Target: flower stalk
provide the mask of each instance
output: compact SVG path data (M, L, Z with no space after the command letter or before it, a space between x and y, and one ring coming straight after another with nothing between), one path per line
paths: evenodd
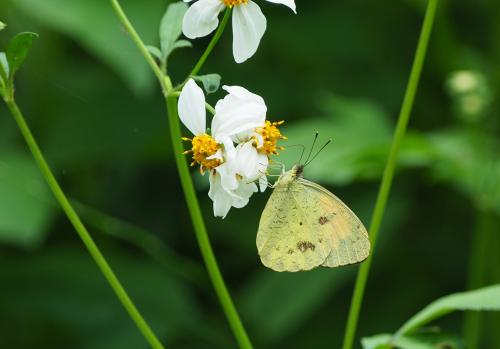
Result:
M347 322L342 349L351 349L353 345L364 293L375 249L377 238L382 221L394 176L396 164L401 143L405 135L418 86L435 17L438 0L429 0L428 3L410 75L400 113L398 119L388 159L384 171L369 229L372 251L368 258L360 267L357 276Z

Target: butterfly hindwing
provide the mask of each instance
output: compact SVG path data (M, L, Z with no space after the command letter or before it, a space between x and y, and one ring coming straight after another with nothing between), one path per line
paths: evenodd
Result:
M257 235L257 247L262 263L266 266L276 271L293 271L309 270L322 264L331 252L332 241L329 232L325 229L318 229L321 225L313 220L311 213L314 198L307 195L305 187L295 181L277 184L262 214Z
M370 249L370 241L366 230L362 223L356 215L338 198L326 189L319 185L302 178L298 178L297 182L303 186L306 194L317 208L314 218L318 220L321 226L321 229L326 230L330 234L332 246L330 253L321 265L327 267L335 267L358 263L364 260L368 257Z

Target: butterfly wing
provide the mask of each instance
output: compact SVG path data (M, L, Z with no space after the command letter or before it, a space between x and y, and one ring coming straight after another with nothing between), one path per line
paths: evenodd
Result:
M370 243L367 231L357 216L338 198L326 189L319 185L302 178L300 178L296 181L303 186L309 201L313 202L316 208L308 211L315 216L310 219L317 220L320 226L319 229L328 231L332 247L330 253L321 265L327 267L335 267L358 263L364 260L368 257L370 250Z
M311 269L324 263L331 251L331 235L327 229L317 229L321 224L313 222L311 209L314 198L308 196L306 192L310 190L294 181L282 184L278 184L271 195L262 214L257 235L257 247L262 263L266 266L276 271L287 271L292 272Z

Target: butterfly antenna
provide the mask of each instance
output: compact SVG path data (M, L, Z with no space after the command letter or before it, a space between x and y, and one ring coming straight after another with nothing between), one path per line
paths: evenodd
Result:
M311 163L321 152L322 150L332 142L332 139L329 139L316 153L311 159L304 164L304 167Z
M313 150L316 142L318 138L319 134L319 133L317 130L311 147L309 153L305 162L306 165L308 163ZM299 162L300 164L300 162L302 158L302 156Z

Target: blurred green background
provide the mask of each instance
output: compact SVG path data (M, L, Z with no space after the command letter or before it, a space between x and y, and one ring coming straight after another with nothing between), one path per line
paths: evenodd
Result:
M0 35L1 48L18 31L34 31L40 34L17 80L17 99L52 167L111 264L144 315L169 348L232 348L236 346L202 264L173 160L163 100L152 75L104 0L1 0L0 19L9 25ZM408 135L401 152L398 171L384 220L360 320L359 337L394 331L408 318L436 298L454 292L500 282L500 160L499 156L500 70L500 2L495 0L441 1ZM222 74L224 84L242 85L265 98L271 120L287 120L282 130L292 144L309 145L316 130L335 141L306 169L305 176L328 187L345 201L368 225L420 30L425 1L414 0L388 2L297 0L298 16L285 7L258 1L268 19L268 28L257 54L245 64L235 65L231 52L231 30L227 30L202 72ZM112 292L48 190L4 105L0 107L0 348L20 349L43 348L144 348L148 347ZM255 195L247 207L232 211L224 221L213 217L205 179L195 175L202 207L220 266L248 332L257 348L338 348L341 342L357 266L285 275L269 271L260 264L254 243L259 217L269 193ZM147 43L158 44L157 27L168 2L123 0L123 7ZM194 48L175 51L169 65L176 82L184 78L207 44L208 39L194 40ZM480 348L500 348L500 317L484 313ZM437 322L447 332L461 334L464 314L454 314ZM300 147L289 147L281 158L290 166L299 157ZM224 95L220 92L209 96L211 103Z

